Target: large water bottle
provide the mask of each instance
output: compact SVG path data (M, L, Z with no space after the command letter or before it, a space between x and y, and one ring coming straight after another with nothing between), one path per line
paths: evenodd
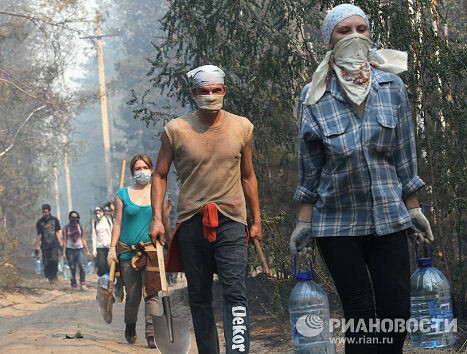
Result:
M71 278L71 271L67 261L65 259L63 267L63 271L64 279L66 280L70 280Z
M332 340L332 328L330 325L330 317L329 304L327 295L320 285L313 281L312 265L310 260L310 271L301 272L297 274L296 257L294 260L294 275L298 282L294 287L289 297L288 304L293 338L294 352L301 354L332 354L336 353L335 343Z
M94 260L88 260L86 266L86 270L85 268L86 275L90 275L95 273L95 264Z
M412 275L410 281L411 286L410 305L411 318L410 321L410 335L412 346L418 348L430 348L445 347L454 344L456 340L455 333L457 321L452 319L453 317L450 287L448 280L438 269L433 266L432 251L431 246L429 249L429 256L422 258L418 258L418 252L416 252L418 269Z
M63 273L63 270L64 262L63 258L60 254L58 262L58 271L59 273Z
M41 259L39 257L35 257L34 260L34 270L35 274L40 275L41 275L43 270L42 263Z

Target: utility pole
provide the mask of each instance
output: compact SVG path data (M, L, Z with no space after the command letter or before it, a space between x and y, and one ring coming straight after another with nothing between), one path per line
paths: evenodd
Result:
M111 198L113 192L112 188L113 184L112 179L111 156L110 151L110 141L109 126L108 111L106 91L106 86L104 64L104 58L102 37L116 36L118 34L102 35L101 32L101 15L96 15L96 35L94 36L80 37L83 39L91 39L96 46L97 54L98 73L100 89L101 116L102 120L103 141L107 188L107 197Z
M65 149L64 155L64 159L65 177L67 196L68 208L68 212L72 210L73 210L72 204L71 183L70 172L68 154L66 150ZM66 147L67 145L67 136L65 135L63 136L64 144Z
M59 201L60 200L59 195L58 173L56 166L54 169L54 179L55 195L56 209L55 214L58 219L61 220L60 204Z

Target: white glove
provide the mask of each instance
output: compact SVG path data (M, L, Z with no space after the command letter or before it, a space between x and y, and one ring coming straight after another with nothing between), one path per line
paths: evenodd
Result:
M311 236L311 222L297 221L296 226L291 236L290 241L290 250L293 256L298 253L296 252L300 252L303 248L307 246L310 240Z
M111 246L108 253L107 260L107 261L110 266L112 262L114 262L118 263L117 253L116 252L116 248L115 246Z
M95 248L93 248L92 254L95 259L97 256L97 249Z
M413 228L415 232L412 234L415 239L417 244L424 243L428 244L434 241L434 238L429 221L427 219L422 212L420 207L417 208L409 209L408 212L413 224Z

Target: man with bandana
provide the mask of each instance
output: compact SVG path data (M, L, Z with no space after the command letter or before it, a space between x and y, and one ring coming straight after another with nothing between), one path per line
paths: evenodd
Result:
M417 162L414 126L405 85L396 74L408 69L406 53L386 49L376 51L370 48L371 41L368 18L360 8L350 4L342 4L332 9L325 17L322 30L324 41L329 50L324 59L313 74L312 81L303 89L299 104L299 180L294 198L300 202L297 223L290 240L291 253L296 254L310 245L312 235L335 284L342 304L346 321L365 321L366 326L346 331L346 353L401 353L407 331L392 330L387 333L366 333L363 328L376 320L407 320L409 316L409 257L406 233L411 227L417 230L417 242L431 243L433 239L431 228L418 203L417 192L425 185L417 174ZM366 343L360 339L372 339Z
M213 274L217 273L222 286L224 334L226 345L226 353L248 353L250 340L249 329L250 325L245 283L247 259L247 238L252 237L260 240L262 235L257 183L252 160L253 124L246 118L235 115L222 109L226 88L224 84L224 72L215 65L203 65L186 74L191 78L193 96L199 110L168 122L165 128L153 178L152 195L153 218L149 232L152 242L164 242L164 228L162 222L162 207L167 185L167 174L173 161L180 180L177 227L170 241L167 263L167 271L184 271L188 282L188 293L195 334L199 353L207 354L220 352L216 325L212 307L212 296ZM250 216L250 228L247 230L247 206Z

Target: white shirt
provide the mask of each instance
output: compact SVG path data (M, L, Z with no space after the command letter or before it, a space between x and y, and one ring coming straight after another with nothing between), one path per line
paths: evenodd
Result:
M111 220L108 217L104 216L99 220L93 220L92 225L92 230L93 252L98 248L110 248L112 229L113 225Z

